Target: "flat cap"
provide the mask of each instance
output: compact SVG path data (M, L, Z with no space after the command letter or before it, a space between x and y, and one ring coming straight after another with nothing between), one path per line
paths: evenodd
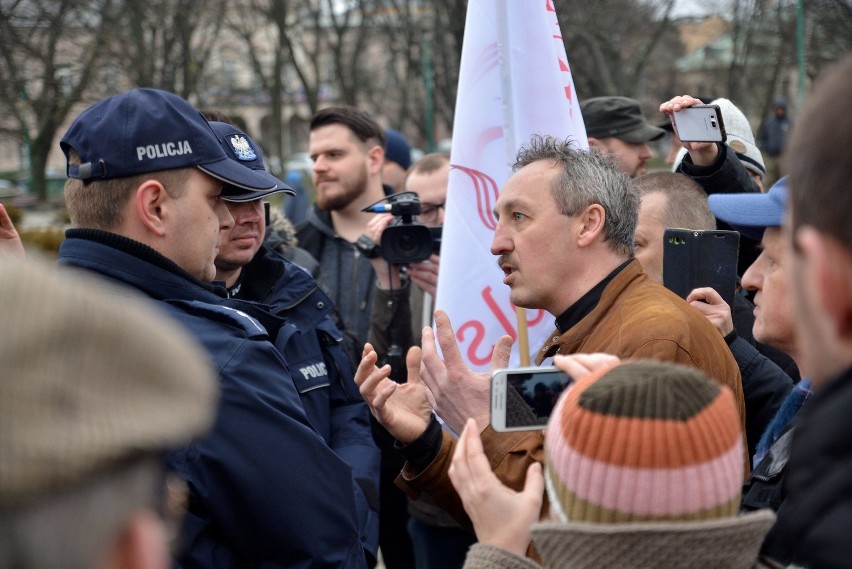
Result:
M218 394L216 376L207 354L176 321L161 312L155 303L93 277L30 261L24 263L0 258L0 312L3 316L4 328L0 343L0 510L13 507L72 487L128 459L181 447L211 426Z
M649 124L642 112L640 103L634 99L617 96L607 96L588 99L581 103L581 110L588 137L601 138L614 137L630 143L643 143L658 139L666 133L663 129Z

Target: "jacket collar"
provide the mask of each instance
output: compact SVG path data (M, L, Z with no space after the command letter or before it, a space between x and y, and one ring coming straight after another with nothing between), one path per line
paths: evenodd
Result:
M646 569L671 569L699 567L724 567L732 569L745 569L753 567L758 558L763 538L774 522L775 514L767 509L734 517L697 521L647 522L604 524L572 522L566 524L550 522L535 524L531 531L535 546L548 568L585 569L642 567Z
M139 242L111 232L91 229L69 229L59 251L58 263L79 266L125 281L155 299L170 298L189 298L206 297L216 303L226 296L225 288L198 280L175 263L152 248Z
M634 257L616 270L617 274L608 276L607 280L611 278L600 293L599 298L595 306L578 321L572 319L573 325L561 333L557 328L539 351L535 359L537 365L541 363L545 358L553 356L564 346L578 342L593 332L601 319L605 317L609 308L622 293L632 284L648 278L638 261ZM562 353L571 353L569 348Z
M556 327L561 333L567 331L580 321L596 307L605 288L633 259L629 259L617 267L603 279L566 310L556 318Z

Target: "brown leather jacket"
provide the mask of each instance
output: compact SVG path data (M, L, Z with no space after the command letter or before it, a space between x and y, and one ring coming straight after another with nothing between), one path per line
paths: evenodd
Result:
M706 318L682 299L648 278L636 260L630 263L606 286L596 307L577 324L562 334L555 333L537 354L536 363L555 354L604 352L626 358L644 358L668 361L697 367L732 390L736 400L743 431L745 423L745 405L739 369L722 336ZM503 483L516 490L522 490L528 466L534 461L543 461L543 435L542 431L497 433L489 426L482 432L481 439L494 472ZM467 527L471 527L460 501L447 475L456 441L445 432L440 452L434 461L420 473L413 472L407 464L395 483L413 497L421 491L429 493L436 502ZM744 451L744 462L748 472L748 456Z

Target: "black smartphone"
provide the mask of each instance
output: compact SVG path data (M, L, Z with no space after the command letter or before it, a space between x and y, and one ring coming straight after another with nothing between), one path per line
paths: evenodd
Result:
M555 367L523 367L514 369L501 369L493 372L491 384L491 425L494 430L500 432L544 429L552 411L561 393L571 384L572 378Z
M685 299L693 289L701 287L713 287L729 306L733 306L737 282L737 266L740 234L735 231L711 230L698 230L667 228L664 233L663 256L663 284L667 288Z
M672 120L675 131L682 142L726 142L726 133L720 107L716 105L697 105L685 108L680 111L672 113Z

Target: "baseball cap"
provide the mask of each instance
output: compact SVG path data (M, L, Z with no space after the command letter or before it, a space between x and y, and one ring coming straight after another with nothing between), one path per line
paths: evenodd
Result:
M80 164L67 163L67 177L87 181L95 179L105 180L179 168L195 167L228 185L232 196L272 188L274 184L267 177L228 158L208 123L190 103L175 94L156 89L140 88L107 98L93 105L81 113L68 129L60 143L67 160L72 149L80 156Z
M714 194L709 196L709 205L714 215L745 236L759 241L762 237L764 229L768 227L780 227L783 222L787 200L787 176L777 181L766 194L760 193Z
M629 143L644 143L658 139L666 134L664 130L648 123L642 112L640 104L637 100L625 97L615 96L589 98L581 104L581 110L588 137L601 138L615 137Z
M406 171L411 166L411 147L404 135L399 131L392 129L386 129L385 133L386 137L385 159L396 163Z
M271 189L252 192L241 192L233 193L231 188L227 186L223 189L223 199L232 202L246 202L255 200L277 192L284 192L290 195L295 195L295 191L287 184L267 171L264 164L261 151L253 139L233 125L224 122L210 121L210 126L228 157L242 166L250 169L265 177L268 184L274 185Z
M150 300L83 272L62 271L44 261L0 259L0 312L13 326L6 327L0 341L0 479L0 511L34 502L56 492L68 490L127 460L180 448L207 431L214 421L219 389L210 356L180 324L155 307Z

